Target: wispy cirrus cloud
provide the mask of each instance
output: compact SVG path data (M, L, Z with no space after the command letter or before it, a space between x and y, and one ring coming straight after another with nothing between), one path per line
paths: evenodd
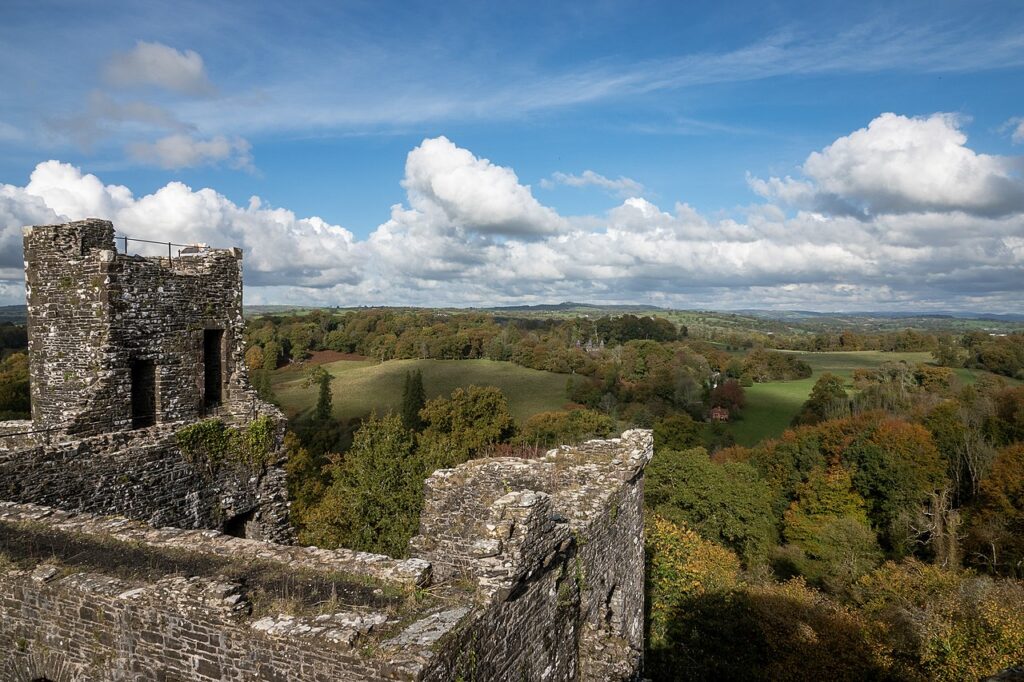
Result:
M1009 132L1011 140L1014 144L1024 144L1024 117L1012 117L1001 126L999 130L1004 133Z
M549 178L542 179L539 184L542 188L551 189L559 185L579 188L590 187L596 187L616 196L625 198L643 196L647 190L639 181L623 176L612 179L588 169L578 175L556 172Z
M1024 38L1012 26L1000 32L975 32L970 25L951 26L880 19L835 32L794 29L776 33L728 51L696 51L658 59L603 59L579 60L560 67L539 69L528 62L482 63L433 48L411 60L381 50L375 45L349 44L340 49L329 45L297 78L294 73L282 74L270 63L258 87L259 96L248 104L236 98L186 104L190 119L218 128L233 122L238 133L253 134L275 130L321 130L410 125L434 121L501 119L600 102L619 102L654 93L791 76L881 73L964 73L1024 66ZM723 125L682 117L676 127L687 132L716 131ZM361 73L389 73L387 81L361 78ZM279 61L288 63L296 57L290 52ZM486 65L487 75L477 70Z

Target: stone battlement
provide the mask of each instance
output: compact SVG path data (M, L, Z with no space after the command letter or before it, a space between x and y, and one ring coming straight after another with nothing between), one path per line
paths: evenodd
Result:
M286 421L279 409L260 400L250 385L244 361L241 252L237 249L206 249L174 259L142 257L116 253L113 223L93 219L61 224L23 228L32 420L0 423L0 499L45 504L69 510L123 515L158 525L217 529L285 542L293 535L288 522L281 447ZM192 424L214 419L242 431L255 424L263 427L264 443L258 462L232 455L215 464L186 455L179 441Z
M217 532L154 528L122 518L70 513L33 505L0 503L0 614L0 675L3 679L116 680L123 671L133 671L137 680L469 680L629 680L638 677L642 647L643 585L642 471L653 451L650 431L631 431L616 439L555 450L539 460L490 459L436 472L428 481L420 535L411 541L411 558L402 560L352 551L296 547L230 537ZM487 506L488 515L470 520L461 515L475 505Z

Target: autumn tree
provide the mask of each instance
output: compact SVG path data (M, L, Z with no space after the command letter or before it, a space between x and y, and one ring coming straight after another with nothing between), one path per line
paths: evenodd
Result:
M729 410L732 415L736 415L746 404L745 392L739 382L733 379L729 379L715 387L711 392L710 397L710 407L723 407Z
M875 567L881 559L881 552L867 516L865 500L852 488L852 479L849 472L838 464L825 470L819 469L812 471L806 482L798 485L797 498L785 512L783 534L791 550L780 554L801 574L813 581L819 581L832 587L848 584Z
M862 616L866 635L888 671L887 679L953 682L986 678L1010 666L1019 664L1024 645L1024 585L1017 581L978 576L969 571L952 570L909 559L899 563L889 562L860 579L851 591L853 605Z
M932 495L946 486L945 465L928 432L923 426L892 418L886 418L862 430L842 452L843 464L852 471L853 486L868 503L869 518L888 549L899 556L912 550L912 545L920 539L912 526L913 517Z
M1000 450L994 460L988 476L981 482L978 496L970 509L967 542L970 562L994 573L1024 578L1024 443L1016 443Z
M257 345L252 345L246 350L245 357L245 363L250 372L264 368L265 362L263 349Z

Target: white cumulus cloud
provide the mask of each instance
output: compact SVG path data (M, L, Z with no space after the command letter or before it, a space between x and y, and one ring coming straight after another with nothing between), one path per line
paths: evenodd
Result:
M473 155L469 150L459 148L444 136L425 140L408 155L402 186L407 190L411 206L432 221L443 220L451 226L486 235L534 236L557 232L565 226L565 220L551 209L542 205L533 197L530 187L520 184L514 171Z
M183 94L197 96L213 94L214 89L207 76L202 56L192 50L181 51L158 42L138 41L133 49L127 52L115 54L107 64L104 73L105 79L112 85L120 87L154 86Z
M811 152L801 168L807 180L750 178L748 182L758 194L796 205L834 213L857 212L868 215L961 211L973 215L998 216L1024 212L1024 182L1017 173L1018 163L1010 158L977 153L967 146L967 137L961 129L962 121L956 116L940 113L925 117L909 117L885 112L865 127L838 139L820 152Z
M241 246L246 252L247 281L252 284L318 287L351 281L358 276L359 260L352 233L317 217L299 218L286 209L264 207L255 196L247 206L239 206L212 189L194 190L180 182L169 183L152 194L136 197L125 186L104 184L95 175L82 173L77 167L55 161L48 161L38 165L26 186L0 185L0 242L4 247L0 268L21 266L21 226L96 217L112 220L120 234L143 239L181 243L208 243L214 246Z
M881 131L875 124L837 140L806 164L805 178L748 179L753 190L765 197L816 207L787 211L773 203L759 203L732 217L711 217L680 201L668 209L633 196L601 216L562 216L538 202L510 168L499 166L441 137L427 140L409 152L405 169L406 203L392 206L389 218L363 239L318 217L302 218L283 208L266 207L256 198L240 207L212 189L194 189L175 181L144 197L55 160L38 165L26 186L0 185L0 292L18 291L20 226L93 216L111 219L123 234L150 239L242 246L246 251L247 301L330 304L476 305L561 300L643 302L692 307L795 307L825 309L978 309L1021 312L1020 284L1024 279L1024 210L993 211L985 180L1005 166L1007 159L977 154L965 145L954 122L944 118L881 120L905 132ZM921 134L918 122L930 134L948 142L943 158L967 159L959 168L962 195L942 196L949 170L933 170L934 153L918 150L906 138ZM891 187L884 192L857 167L889 167ZM880 210L895 195L900 197L898 209ZM822 210L824 204L852 210Z

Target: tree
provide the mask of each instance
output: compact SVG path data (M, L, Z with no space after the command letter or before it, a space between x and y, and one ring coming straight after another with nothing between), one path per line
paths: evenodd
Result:
M854 488L868 502L869 518L888 549L898 556L909 552L912 544L919 540L911 525L921 506L927 503L931 496L949 484L945 474L946 467L927 430L920 425L892 418L882 420L860 432L842 452L842 463L851 470Z
M245 357L245 363L249 370L253 371L264 368L265 364L263 349L257 345L252 345L246 350Z
M937 347L931 351L932 356L937 365L947 367L962 367L967 355L966 351L950 337L944 337L939 339Z
M670 679L679 672L678 666L681 653L674 632L678 615L688 601L708 595L733 590L739 582L740 562L734 553L715 543L704 539L697 533L683 525L676 524L655 513L648 513L645 519L645 590L648 607L648 632L646 642L649 653L646 672L661 679Z
M424 424L420 414L426 403L426 397L421 370L417 370L406 373L403 391L401 411L402 421L406 428L417 432L422 430Z
M416 533L421 509L425 471L422 460L416 456L412 434L406 429L397 415L377 416L373 413L356 432L352 447L341 462L329 466L331 482L322 499L306 516L306 528L300 538L302 542L330 548L341 546L348 548L400 557L405 555L408 541Z
M970 562L992 572L1024 579L1024 443L1016 443L1000 450L994 460L988 476L981 482L978 496L970 509L967 542Z
M718 385L711 391L710 398L710 403L711 407L723 407L729 410L732 415L736 415L745 405L745 393L739 382L733 379L730 379Z
M654 428L654 441L656 450L667 449L681 451L700 446L702 442L701 431L701 425L696 422L686 413L676 413L667 416L655 423Z
M330 386L334 377L325 369L320 365L316 365L309 370L303 385L307 387L315 385L318 387L318 396L316 406L314 412L314 419L319 422L325 422L331 418L332 414L332 395Z
M611 418L597 411L586 409L579 409L568 411L555 411L539 413L531 417L525 422L515 440L524 445L546 447L578 443L588 439L609 436L614 428L614 423Z
M499 388L490 386L486 387L471 386L467 389L458 388L447 398L438 398L428 401L420 414L426 425L420 436L420 447L431 469L452 467L473 457L485 446L508 441L515 432L515 424L506 398Z
M717 463L710 461L704 448L697 448L684 451L659 450L645 472L645 502L648 508L678 524L683 524L698 531L705 537L733 550L749 565L765 561L776 538L772 491L750 464L734 462Z
M328 481L324 469L328 459L310 452L307 448L303 447L297 435L289 431L285 436L284 445L287 455L286 466L288 493L291 502L290 513L293 524L301 531L305 528L307 516L323 497Z
M953 484L954 502L958 507L968 502L977 494L978 488L994 457L995 451L985 438L984 427L989 421L985 406L965 404L955 400L947 400L934 407L923 422L932 435L933 441L946 462L947 473ZM984 408L979 414L978 406Z
M277 370L281 357L281 346L275 341L268 341L263 348L263 355L264 361L263 368L269 371Z
M792 551L782 554L798 572L813 581L819 581L831 587L846 585L873 569L881 559L881 552L867 517L865 501L852 487L852 477L842 466L833 466L826 470L814 469L806 482L798 486L798 497L785 512L783 534Z
M888 562L858 582L851 591L854 603L864 617L865 633L889 670L887 679L953 681L983 679L1019 662L1024 646L1024 585L1017 581L978 576L969 571L951 570L910 559L899 563Z
M793 420L794 424L816 424L822 421L843 417L849 415L849 402L842 378L827 372L821 375L814 385L808 399L804 404L801 411Z
M0 362L0 419L21 419L28 418L30 411L30 386L28 362L28 356L24 353L14 353Z

